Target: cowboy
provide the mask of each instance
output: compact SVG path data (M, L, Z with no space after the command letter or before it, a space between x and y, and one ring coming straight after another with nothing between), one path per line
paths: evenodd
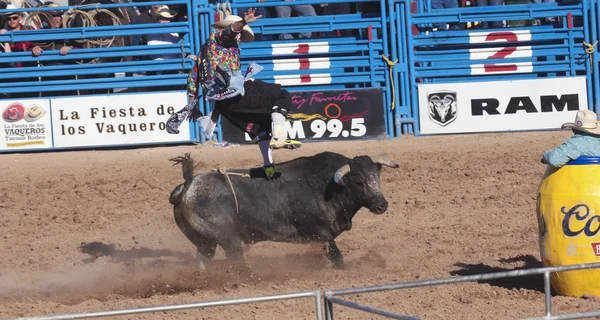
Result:
M180 38L178 33L164 33L160 34L150 34L146 36L148 46L149 45L156 45L175 44L179 42ZM171 10L167 5L163 5L155 13L155 17L157 22L162 24L165 23L170 23L177 13ZM174 59L178 57L181 58L181 55L171 54L159 54L157 55L151 55L150 58L154 60Z
M284 127L287 113L291 106L291 97L288 91L281 88L281 84L272 84L251 78L263 69L257 63L251 63L244 76L240 66L240 42L250 42L254 40L254 34L248 24L260 19L262 15L255 16L255 9L249 9L244 15L244 19L235 15L229 15L224 19L210 26L216 29L210 34L209 38L198 55L197 60L188 76L188 94L191 100L195 101L199 84L205 99L213 104L212 112L208 115L199 119L200 126L204 131L207 138L212 136L220 114L240 130L246 132L253 139L258 139L259 148L263 157L265 174L267 179L272 179L275 175L275 167L272 156L272 148L277 149L284 147L286 138ZM197 118L200 114L199 109L193 108L191 118Z
M22 18L21 13L17 12L8 12L4 13L7 23L7 29L0 29L0 36L8 32L12 32L22 30L31 30L32 28L21 23ZM34 56L39 56L43 50L38 46L33 46L29 40L24 42L12 42L8 47L4 44L4 51L7 52L30 51L32 52ZM13 4L8 5L6 9L17 9ZM17 63L17 67L21 67L24 65L21 62Z
M600 156L600 124L597 115L593 111L587 110L579 110L576 115L574 123L570 122L564 123L561 128L571 128L574 134L571 138L566 141L560 146L552 150L546 151L543 156L541 162L556 167L560 167L571 161L583 156Z

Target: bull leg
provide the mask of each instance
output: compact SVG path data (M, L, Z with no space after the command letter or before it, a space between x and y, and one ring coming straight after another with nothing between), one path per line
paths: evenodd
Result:
M217 243L214 241L203 239L203 241L193 242L197 246L196 263L200 269L206 269L209 265L214 256L216 251Z
M231 264L239 266L241 268L240 272L247 274L250 278L256 279L256 275L248 265L244 258L244 249L243 242L239 238L235 238L231 237L233 238L228 239L226 243L222 244L224 250L227 258Z
M337 246L334 240L332 240L328 242L329 246L329 250L327 254L327 258L331 261L333 262L335 268L339 268L340 269L344 267L343 255Z

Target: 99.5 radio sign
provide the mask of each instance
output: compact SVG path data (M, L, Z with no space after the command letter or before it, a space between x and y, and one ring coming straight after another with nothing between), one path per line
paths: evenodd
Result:
M288 114L286 125L287 138L294 140L345 140L380 137L386 134L383 106L382 90L377 88L351 89L327 91L291 92L292 107ZM248 135L242 133L226 120L221 120L223 140L230 142L241 143L251 141Z

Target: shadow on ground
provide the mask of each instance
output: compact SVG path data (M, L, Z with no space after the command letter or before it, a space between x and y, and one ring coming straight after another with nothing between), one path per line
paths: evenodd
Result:
M89 243L83 243L79 246L79 250L83 253L87 254L91 257L84 259L84 263L93 263L98 257L107 256L118 262L128 262L136 259L145 258L175 257L185 260L194 259L191 255L181 252L165 249L135 248L124 250L118 249L115 244L107 244L100 242L93 242Z
M509 268L494 267L480 263L481 264L472 264L456 263L455 266L460 267L460 270L452 271L450 274L454 276L466 276L520 270L542 267L542 263L534 257L530 255L521 255L513 258L501 259L500 262L505 263L515 263L519 262L523 264L521 267ZM543 274L537 274L533 275L527 275L516 277L477 281L477 283L483 283L507 289L520 289L533 290L544 293L544 289Z

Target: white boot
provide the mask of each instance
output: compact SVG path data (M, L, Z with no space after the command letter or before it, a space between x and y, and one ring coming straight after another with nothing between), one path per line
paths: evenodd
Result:
M285 126L285 118L282 114L275 112L271 114L273 125L272 136L270 144L272 148L276 149L283 148L286 140Z

